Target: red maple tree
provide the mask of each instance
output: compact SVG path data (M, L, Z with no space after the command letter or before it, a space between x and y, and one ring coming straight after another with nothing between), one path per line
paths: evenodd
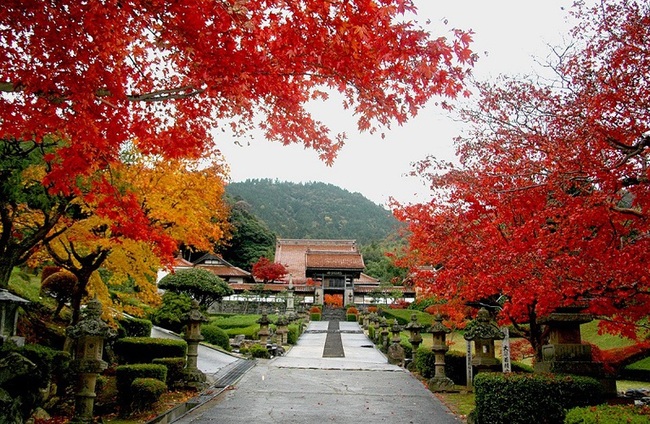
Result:
M650 304L650 230L648 152L650 145L650 73L650 6L630 1L604 1L592 9L579 6L573 13L581 20L574 33L574 48L556 52L558 60L553 67L559 78L551 82L509 78L477 85L480 95L475 107L465 111L464 116L471 124L471 130L456 141L460 165L427 159L415 171L429 180L435 196L430 203L396 206L396 216L409 223L411 234L407 262L417 274L418 283L425 290L447 299L450 304L487 304L496 308L502 321L511 323L526 335L539 357L545 334L539 319L559 307L581 304L602 319L603 328L636 338L642 318L647 318Z
M77 177L108 169L118 160L123 145L134 142L143 153L169 158L198 158L211 143L216 129L228 129L238 136L260 127L267 138L285 144L300 143L315 150L325 162L331 163L346 139L344 134L331 134L329 129L306 109L309 102L326 98L329 92L341 92L343 105L357 115L359 130L372 132L407 120L434 96L453 98L465 90L463 82L475 59L469 48L471 33L453 30L448 38L433 36L403 14L416 11L411 0L300 1L192 0L173 1L111 0L100 2L26 0L6 0L0 10L0 138L40 143L47 136L63 145L45 159L52 165L44 181L54 192L67 193L75 190ZM145 234L150 230L139 205L127 194L113 188L109 177L95 180L89 191L125 232ZM168 244L164 249L170 256L175 247Z
M263 281L263 283L275 282L275 281L283 279L287 275L288 271L286 267L280 263L276 263L272 262L265 257L260 257L258 261L253 265L252 269L252 273L254 277Z

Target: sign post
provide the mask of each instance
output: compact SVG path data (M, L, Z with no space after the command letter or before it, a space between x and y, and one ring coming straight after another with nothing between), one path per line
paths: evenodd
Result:
M511 372L510 344L509 341L509 329L506 327L502 327L501 330L505 336L502 342L502 368L504 373L508 373Z

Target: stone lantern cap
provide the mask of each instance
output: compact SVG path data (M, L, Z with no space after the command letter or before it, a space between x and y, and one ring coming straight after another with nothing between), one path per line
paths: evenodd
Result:
M442 315L438 313L434 317L434 322L430 328L430 332L435 333L444 333L446 334L451 332L451 330L443 324L443 319Z
M260 318L255 322L261 325L269 325L271 322L266 313L264 313L261 318Z
M289 324L289 318L283 315L280 315L276 321L276 325L279 326L285 326Z
M387 328L389 326L385 317L382 317L379 326L382 328Z
M424 328L417 320L417 316L416 314L412 314L410 320L410 321L405 327L406 330L417 332L422 330Z
M106 337L112 335L113 331L105 322L101 320L102 310L102 306L100 300L94 299L88 303L86 307L81 313L81 317L78 323L66 329L66 334L73 339L78 339L85 336Z
M0 303L30 303L30 301L13 294L8 291L9 290L4 289L0 289Z
M505 334L500 330L492 320L489 311L482 307L478 312L476 319L469 324L464 336L465 340L484 339L501 340L505 338Z
M397 320L393 320L393 324L391 328L391 332L396 333L397 333L401 332L402 328L398 323Z
M200 312L199 305L198 301L192 299L192 305L190 311L182 316L182 320L185 322L208 322L209 320Z

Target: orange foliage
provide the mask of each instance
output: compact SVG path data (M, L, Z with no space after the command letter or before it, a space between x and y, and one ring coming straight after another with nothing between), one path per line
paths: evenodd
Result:
M324 304L333 307L339 308L343 307L343 295L339 295L335 294L333 295L329 294L325 294L324 299Z

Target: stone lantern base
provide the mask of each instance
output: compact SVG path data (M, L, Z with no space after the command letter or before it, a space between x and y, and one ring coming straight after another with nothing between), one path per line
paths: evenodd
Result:
M434 377L428 380L428 387L430 391L435 392L450 392L454 390L455 383L450 378L446 377Z
M198 390L199 391L203 390L208 387L207 379L205 374L201 371L197 369L185 369L183 373L183 378L185 387Z

